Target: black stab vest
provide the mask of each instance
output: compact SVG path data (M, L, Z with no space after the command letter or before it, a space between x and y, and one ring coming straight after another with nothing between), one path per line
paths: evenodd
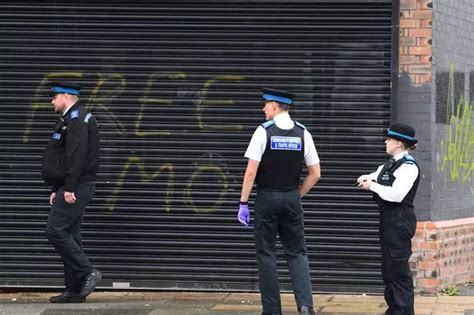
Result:
M265 128L267 136L267 141L265 150L257 172L256 181L258 188L268 188L277 190L286 191L297 189L300 184L300 178L304 161L304 133L305 127L295 121L295 126L288 130L280 129L273 121L269 121L261 125Z
M386 186L391 186L395 179L394 173L399 167L405 163L411 163L417 166L418 170L418 175L412 187L403 200L399 203L386 201L381 198L375 192L373 195L374 199L377 203L382 211L401 206L413 209L414 200L419 183L420 179L420 170L418 165L413 158L409 155L405 155L404 157L395 162L389 161L384 165L377 179L377 183Z

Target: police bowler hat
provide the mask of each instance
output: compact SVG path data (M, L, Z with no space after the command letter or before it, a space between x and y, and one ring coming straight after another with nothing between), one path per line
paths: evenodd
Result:
M413 145L417 143L418 141L415 136L415 129L412 127L406 124L399 123L395 123L390 126L390 127L386 132L386 136L390 138L393 138L406 143L409 145Z
M286 105L293 105L293 102L294 94L281 90L273 89L264 87L263 89L262 87L262 93L263 101L264 103L268 102L273 101Z
M51 83L51 87L50 94L52 96L56 95L54 94L67 93L73 95L79 95L80 93L80 89L81 89L80 85L72 82L66 81L56 81Z

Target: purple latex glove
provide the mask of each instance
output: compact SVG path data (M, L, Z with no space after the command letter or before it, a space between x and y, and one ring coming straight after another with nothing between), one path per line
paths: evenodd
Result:
M250 219L250 214L248 204L248 202L240 202L238 214L238 221L242 224L246 226L248 226Z

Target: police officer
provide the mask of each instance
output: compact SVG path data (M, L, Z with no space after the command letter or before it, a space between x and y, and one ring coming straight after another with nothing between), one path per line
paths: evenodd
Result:
M414 158L408 153L409 149L415 149L416 144L415 131L411 126L399 123L393 123L386 133L387 137L385 141L386 151L392 158L386 163L378 167L377 171L367 175L363 175L358 178L358 186L364 189L372 191L380 211L380 224L379 228L382 256L382 275L385 286L385 298L388 308L385 314L398 315L414 315L414 286L409 264L409 259L412 253L411 248L411 238L415 235L416 221L413 204L420 178L420 170Z
M277 263L275 249L276 236L278 232L288 265L298 310L303 315L314 314L312 296L312 291L306 245L304 236L303 215L301 199L316 183L320 178L319 158L311 135L304 126L290 118L289 109L293 104L293 94L280 90L263 88L263 110L268 121L264 123L255 130L245 155L249 159L243 181L238 218L243 225L248 225L250 217L248 204L249 196L255 180L257 184L257 194L255 202L255 212L254 233L263 315L271 315L282 314L277 271ZM308 174L300 185L300 177L304 162L308 169Z
M85 208L94 195L95 187L94 181L99 167L99 129L96 119L82 107L79 100L80 86L70 82L54 82L51 89L52 103L55 111L61 115L55 126L53 134L44 152L42 164L42 175L46 184L52 187L50 198L51 208L47 223L46 232L47 237L53 245L63 261L65 278L65 290L58 296L54 296L49 300L53 303L77 303L84 302L86 297L94 290L101 277L101 272L94 268L83 251L81 240L81 229Z

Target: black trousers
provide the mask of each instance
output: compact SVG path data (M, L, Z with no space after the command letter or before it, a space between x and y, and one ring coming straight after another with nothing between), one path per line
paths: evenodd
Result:
M304 236L303 211L298 190L284 192L265 189L259 189L255 201L254 230L255 243L259 276L259 284L263 309L263 314L270 313L281 313L281 303L277 271L277 262L275 249L276 237L278 232L288 265L294 294L297 306L313 306L312 297L312 292L306 245Z
M414 288L412 276L409 264L409 259L412 253L411 248L411 239L414 235L416 230L416 218L413 209L401 207L386 209L381 209L380 236L382 255L382 276L385 286L384 296L388 307L386 314L395 315L414 315Z
M95 189L95 185L92 181L85 183L79 183L75 193L76 199L75 203L71 204L66 203L64 199L64 189L60 188L56 194L56 199L52 205L48 219L46 230L46 236L55 248L63 261L65 278L65 289L72 293L79 293L82 287L84 277L92 271L92 266L84 252L82 246L82 234L81 230L85 208L94 195Z

